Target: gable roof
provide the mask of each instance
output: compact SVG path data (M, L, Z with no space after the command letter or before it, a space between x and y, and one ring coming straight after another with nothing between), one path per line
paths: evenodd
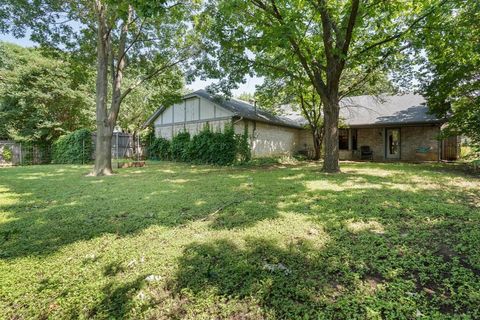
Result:
M385 95L375 96L367 96L369 95L350 97L344 98L340 103L340 119L348 126L356 127L367 126L411 125L418 124L439 124L445 122L445 119L440 119L430 113L425 100L421 95L411 94L405 94L403 95L397 95L389 96ZM306 119L296 110L289 105L285 105L281 107L283 115L298 123L305 124L307 123Z
M344 98L341 102L340 118L349 126L382 125L428 124L443 123L445 119L440 119L430 113L425 100L421 95L411 94L402 94L404 95L384 96L360 96Z
M257 108L253 105L241 100L230 98L232 99L227 99L221 96L213 95L209 93L205 90L201 89L183 96L182 99L186 99L194 97L198 97L203 98L231 112L236 116L251 120L277 125L296 128L303 128L303 126L298 122L285 117L277 116L264 110ZM143 127L147 126L157 118L168 106L157 109L147 120L144 124Z
M398 125L431 124L440 124L446 121L446 119L441 119L429 113L429 109L423 96L415 94L403 94L390 96L384 95L376 96L362 95L364 96L346 97L340 103L340 119L348 126L356 127L365 126ZM280 107L283 116L278 116L261 109L257 108L251 104L237 99L227 99L221 96L215 96L210 94L205 90L199 90L181 97L184 99L195 97L203 98L224 108L230 111L236 116L251 120L295 128L303 128L307 123L306 119L296 110L289 105L284 105ZM155 120L168 106L159 108L144 124L145 127Z

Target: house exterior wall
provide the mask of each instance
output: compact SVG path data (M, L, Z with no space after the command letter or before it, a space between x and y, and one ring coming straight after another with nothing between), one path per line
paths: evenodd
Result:
M203 98L193 97L182 101L164 110L154 121L155 137L162 137L170 140L179 133L187 130L192 136L198 134L208 122L213 131L222 131L226 125L232 122L233 113Z
M305 147L301 143L303 130L299 129L273 125L260 122L256 122L249 120L241 120L235 122L234 127L235 133L242 134L245 132L245 126L247 126L247 130L249 137L253 157L263 157L280 156L285 155L290 156Z
M213 131L222 131L226 125L234 123L234 129L236 133L243 134L246 126L247 126L253 157L263 157L287 155L292 155L297 151L304 147L302 140L302 135L309 135L304 130L241 119L234 120L233 113L205 99L194 97L195 98L186 99L164 110L162 114L154 121L155 137L162 137L170 140L179 133L185 131L189 132L192 136L198 134L204 127L207 123Z
M360 160L360 146L369 146L373 153L373 161L434 161L439 160L439 142L437 139L439 132L439 126L404 126L402 127L397 127L400 131L400 159L386 159L385 154L385 145L386 147L385 137L386 127L357 128L357 150L352 150L351 135L350 129L350 137L349 150L340 150L340 160ZM430 148L427 153L417 152L417 148Z
M199 97L193 97L184 100L164 110L154 121L155 135L171 140L179 132L188 131L192 136L198 134L208 122L213 131L222 131L227 124L234 124L235 133L242 134L247 126L253 157L265 157L287 155L292 155L297 152L302 151L309 155L313 155L313 143L311 132L307 129L299 129L236 118L233 113L210 101ZM440 129L439 125L431 126L400 126L400 159L395 160L408 161L434 161L439 159L441 145L437 139ZM385 141L386 127L363 127L357 129L357 150L353 150L352 139L352 129L349 129L349 139L348 150L339 150L340 160L360 160L360 146L369 146L373 152L373 161L385 161ZM426 153L418 152L417 148L428 149Z
M439 160L439 141L437 138L439 134L440 127L436 126L423 126L421 127L402 127L400 132L401 146L401 159L408 161L434 161ZM431 149L426 153L418 153L416 148L423 148L428 147Z
M355 160L360 158L360 146L370 146L370 148L373 152L373 161L381 161L385 160L385 128L378 128L361 128L357 129L357 150L351 150L350 155L349 161L351 159Z

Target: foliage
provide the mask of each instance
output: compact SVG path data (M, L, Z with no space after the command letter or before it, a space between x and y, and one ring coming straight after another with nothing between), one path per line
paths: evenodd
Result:
M214 133L207 122L203 128L197 135L193 136L192 140L189 144L186 151L189 160L196 163L210 163L217 152L213 149L216 137Z
M188 147L189 149L190 139L190 133L186 131L182 132L180 132L172 138L171 145L171 155L173 160L178 161L186 161L190 160L187 151Z
M236 162L243 163L250 161L251 157L250 147L247 133L239 135L234 132L233 126L227 125L222 132L214 132L207 123L200 132L191 138L189 132L179 132L170 142L162 137L153 139L149 146L149 151L150 159L161 160L167 160L172 159L178 161L189 162L201 164L229 165Z
M480 217L475 210L479 200L480 180L445 164L367 163L344 163L341 175L322 174L317 163L289 166L231 167L227 168L167 162L150 162L146 168L128 168L111 177L84 179L90 167L61 165L20 167L0 171L0 275L1 300L0 313L4 318L99 319L221 319L364 319L373 318L396 319L475 319L479 318Z
M172 153L171 142L165 138L159 137L151 140L150 144L149 142L147 153L148 151L148 158L152 160L171 160L172 158L171 151Z
M248 127L245 127L244 132L244 133L240 135L238 134L234 137L236 138L237 150L237 160L241 163L246 163L250 161L252 157L250 143L248 133Z
M439 117L445 117L449 119L448 125L443 132L446 135L466 135L470 140L471 146L480 152L480 37L480 30L478 26L480 19L480 2L476 1L472 2L456 0L447 2L442 10L431 16L427 22L427 31L417 37L417 46L423 67L420 73L421 85L420 89L426 97L430 110Z
M119 114L118 119L118 124L122 129L135 134L141 130L146 119L150 116L160 107L164 105L171 105L177 102L181 96L184 85L184 76L179 68L171 68L160 75L151 80L147 85L139 87L128 95L122 102L122 110ZM128 73L125 82L127 85L135 82L137 77L134 71Z
M51 143L61 135L81 127L90 126L94 118L94 102L92 80L92 74L90 70L79 71L69 62L61 58L47 57L40 49L32 48L24 48L11 44L0 42L0 47L4 53L3 62L0 66L0 135L18 141L35 143Z
M237 146L234 131L232 126L226 126L223 132L213 132L207 124L200 133L194 136L188 147L187 151L188 157L192 162L199 163L223 165L232 164L236 159Z
M254 94L247 92L243 92L236 96L237 99L250 103L253 100L255 100L255 98Z
M30 1L5 0L0 5L0 31L12 33L16 36L24 36L27 29L32 31L31 39L49 49L67 51L74 54L76 63L96 67L96 127L97 139L94 175L108 175L112 174L111 161L111 138L118 119L122 102L131 93L144 84L158 77L174 78L172 83L177 83L178 73L172 72L190 58L195 56L195 37L189 34L191 27L189 18L196 7L197 1L188 1L176 3L169 1L124 0L116 1L107 0L83 1L46 0ZM130 81L123 81L130 76Z
M12 158L13 158L13 154L11 148L9 146L5 145L2 149L2 153L1 155L2 159L6 162L11 162Z
M212 0L207 2L205 14L197 23L202 32L207 47L203 69L209 76L221 79L214 87L228 92L244 79L245 74L255 74L276 79L286 77L300 77L302 81L306 79L322 100L324 110L325 136L325 146L324 169L330 172L338 172L338 125L339 101L341 97L353 92L379 70L386 70L403 58L410 45L405 36L410 33L430 14L441 7L443 0L425 1L382 1L372 4L361 0L343 1L316 1ZM341 81L353 75L355 81L343 81L344 86L340 86ZM302 70L299 76L297 70Z
M82 164L92 162L93 145L92 140L92 134L90 130L86 129L80 129L66 135L60 137L53 145L53 163L76 164Z

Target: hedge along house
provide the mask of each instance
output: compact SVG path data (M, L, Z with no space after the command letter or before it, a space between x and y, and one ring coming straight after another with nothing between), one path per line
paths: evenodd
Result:
M339 134L340 160L362 160L362 150L369 149L368 158L375 161L436 161L441 159L456 160L458 152L459 140L455 137L442 141L438 140L441 127L446 122L429 114L423 97L409 94L394 96L362 96L346 98L341 102L341 127ZM253 105L236 99L227 100L210 94L204 89L182 96L182 101L171 106L162 106L146 121L145 126L153 125L156 137L170 139L179 132L187 131L194 136L208 124L214 131L221 130L228 124L232 125L237 134L248 133L253 157L263 157L285 155L292 155L298 152L313 154L312 136L306 125L306 120L288 107L284 109L284 116L280 117L257 108Z
M250 144L253 157L264 157L284 155L291 155L305 148L304 141L308 133L299 122L283 117L276 116L263 110L258 109L254 106L246 102L234 99L224 99L218 96L213 96L204 90L199 90L182 97L182 101L171 106L162 106L147 120L144 126L153 125L156 137L162 137L169 140L180 132L187 131L192 135L197 134L208 124L213 131L222 131L226 125L233 125L236 134L247 132L250 140Z

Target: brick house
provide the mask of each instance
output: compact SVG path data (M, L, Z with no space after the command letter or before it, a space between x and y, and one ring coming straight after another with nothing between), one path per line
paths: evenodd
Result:
M340 130L339 146L341 159L354 160L362 158L361 146L367 146L371 150L373 161L390 161L394 160L413 161L457 160L459 152L459 139L454 137L439 141L440 128L445 124L445 119L439 119L429 113L423 97L419 95L409 94L401 95L376 97L372 96L359 96L344 99L341 104L341 116L344 128Z
M457 159L458 138L441 141L437 138L444 121L428 114L423 98L418 95L400 95L379 97L365 96L353 97L344 99L341 104L341 124L339 144L341 160L360 160L366 146L370 151L371 159L377 161L393 161L397 160L412 161L431 161L443 159ZM305 119L291 109L282 116L278 116L260 109L249 103L235 99L226 99L210 95L206 90L199 90L182 97L182 101L171 106L162 106L146 121L145 126L152 125L156 136L170 139L179 132L186 131L195 136L207 123L213 130L222 130L228 124L232 124L237 134L248 132L253 157L264 157L284 155L292 155L298 152L311 152L313 148L312 136L307 128Z

